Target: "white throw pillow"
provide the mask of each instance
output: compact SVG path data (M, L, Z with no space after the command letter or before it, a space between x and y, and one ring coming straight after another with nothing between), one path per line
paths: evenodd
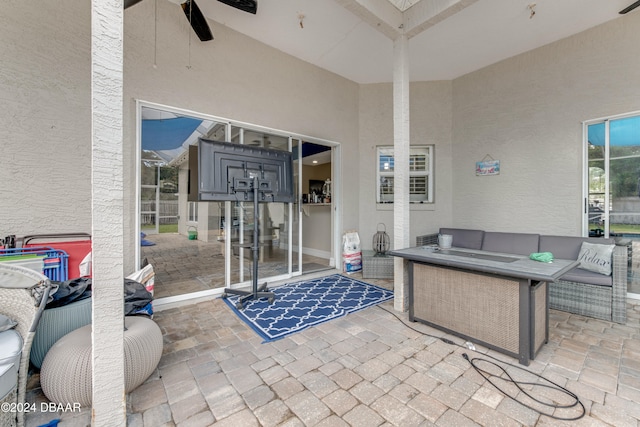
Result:
M585 242L583 242L577 260L581 263L580 268L602 274L607 275L611 275L612 259L612 254L615 245L596 244Z

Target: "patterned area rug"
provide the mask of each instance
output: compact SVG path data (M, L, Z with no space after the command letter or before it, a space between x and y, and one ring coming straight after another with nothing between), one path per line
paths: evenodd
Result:
M276 340L307 328L389 300L393 298L393 291L337 274L324 277L287 284L273 289L275 300L273 304L269 304L266 299L254 300L247 302L242 310L236 310L237 296L229 295L224 301L232 310L267 342Z

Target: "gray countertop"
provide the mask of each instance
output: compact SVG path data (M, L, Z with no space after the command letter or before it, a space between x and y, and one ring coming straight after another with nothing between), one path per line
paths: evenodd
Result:
M578 267L580 263L575 260L556 259L550 263L534 261L525 256L459 248L441 249L436 246L422 246L390 251L389 255L400 257L413 261L483 272L504 276L543 281L554 281L572 269Z

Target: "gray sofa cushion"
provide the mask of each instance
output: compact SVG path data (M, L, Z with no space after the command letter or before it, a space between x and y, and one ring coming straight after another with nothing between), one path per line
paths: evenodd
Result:
M477 249L481 249L482 247L484 232L483 230L460 229L454 228L440 228L439 233L442 234L448 234L453 235L452 246L460 248Z
M609 276L597 273L579 268L575 268L564 275L559 279L566 281L584 283L603 286L607 286L611 287L613 284L613 278L610 274Z
M528 256L532 253L539 252L539 234L499 232L485 232L482 247L483 250L506 253L516 254Z
M556 236L542 235L540 238L539 252L551 252L555 258L562 259L569 259L576 260L580 251L583 242L608 245L615 244L614 239L577 237L569 236Z

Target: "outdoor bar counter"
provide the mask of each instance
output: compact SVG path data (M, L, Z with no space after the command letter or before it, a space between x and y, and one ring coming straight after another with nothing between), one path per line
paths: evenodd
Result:
M550 263L534 261L524 256L458 248L441 249L436 246L423 246L392 251L388 254L408 260L409 286L409 320L420 322L515 357L525 366L534 358L541 346L548 341L548 284L579 265L578 261L557 259Z

